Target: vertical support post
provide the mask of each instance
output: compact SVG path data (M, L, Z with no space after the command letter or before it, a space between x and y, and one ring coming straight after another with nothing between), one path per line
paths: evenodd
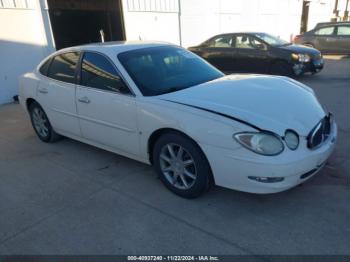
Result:
M182 32L181 17L181 0L178 0L178 15L179 31L179 38L180 46L182 46Z
M350 0L347 0L346 3L346 8L345 6L343 21L348 21L349 15L348 7L349 3Z

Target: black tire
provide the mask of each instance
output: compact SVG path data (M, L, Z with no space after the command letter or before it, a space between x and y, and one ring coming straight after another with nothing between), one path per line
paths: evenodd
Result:
M47 143L52 143L57 141L61 139L62 137L54 131L46 114L42 107L36 102L32 102L29 107L29 112L33 128L40 140ZM41 117L44 121L43 125L44 125L47 130L47 132L42 132L39 130L41 129L36 126L35 121L35 117L38 112L40 112Z
M290 77L290 76L294 75L293 72L291 65L284 61L277 61L273 63L270 68L270 73L274 75L286 76Z
M185 198L196 198L209 189L211 184L211 170L208 162L204 154L196 143L187 137L177 132L170 132L163 135L156 141L153 151L153 165L162 182L169 190L178 195ZM192 183L192 185L188 188L178 188L181 182L183 185L183 178L177 177L177 182L171 183L169 179L169 175L165 174L162 169L162 162L161 155L168 146L169 144L175 148L180 145L184 151L182 159L185 163L186 155L193 160L192 166L186 167L183 169L191 168L195 170L196 178L193 179L183 174L188 183L188 185ZM176 153L178 157L179 150ZM175 172L171 172L175 175Z

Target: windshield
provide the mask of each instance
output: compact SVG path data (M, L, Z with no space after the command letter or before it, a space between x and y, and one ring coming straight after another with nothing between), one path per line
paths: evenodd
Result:
M264 33L255 33L254 35L259 38L266 42L267 43L272 46L279 46L286 45L290 44L290 43L277 37Z
M118 55L119 60L138 87L144 96L154 96L180 90L219 78L223 76L224 74L194 54L180 47L168 46L164 46L160 47L156 47L146 48L124 52Z

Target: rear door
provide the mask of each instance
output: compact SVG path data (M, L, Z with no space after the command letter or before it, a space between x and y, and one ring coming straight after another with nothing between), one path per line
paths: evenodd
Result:
M336 33L337 37L337 41L335 44L337 48L337 51L340 53L350 54L350 26L348 25L342 25L337 27L337 31Z
M39 84L37 91L37 100L43 107L49 119L51 124L56 131L60 133L67 133L74 136L81 136L75 101L75 94L76 90L75 86L77 69L80 53L78 52L68 52L57 55L51 59L49 65L44 64L48 67L44 72L40 70L41 73L46 75Z
M315 47L320 50L320 51L329 53L336 52L337 48L335 45L337 40L337 36L335 34L335 26L329 26L327 27L323 27L316 30L315 29L314 35L315 39L314 44L315 42Z
M125 84L115 66L113 62L103 54L92 52L84 52L81 63L79 77L79 84L77 87L77 106L81 130L83 137L93 142L108 146L120 151L130 154L135 155L139 154L139 143L137 129L137 110L135 97Z
M200 47L196 53L202 57L210 63L222 71L226 72L230 72L234 71L234 54L235 50L232 45L233 44L232 39L232 35L222 35L214 38L204 45L205 46Z
M235 53L235 71L244 72L265 73L269 67L270 58L267 45L257 38L253 36L244 34L237 34L234 41L236 50Z

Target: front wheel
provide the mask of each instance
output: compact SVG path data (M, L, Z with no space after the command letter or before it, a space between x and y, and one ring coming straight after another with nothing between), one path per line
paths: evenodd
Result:
M181 197L188 198L196 198L209 188L211 172L209 164L204 154L195 142L188 138L175 132L166 134L160 137L154 146L153 157L154 167L164 185L170 190Z
M46 114L43 109L37 102L33 102L29 107L29 112L31 120L32 125L36 133L40 140L47 143L51 142L55 142L61 138L61 136L54 131L52 127Z
M293 71L291 65L286 62L282 61L277 61L272 64L270 68L270 73L274 75L288 76L292 76L293 75Z

